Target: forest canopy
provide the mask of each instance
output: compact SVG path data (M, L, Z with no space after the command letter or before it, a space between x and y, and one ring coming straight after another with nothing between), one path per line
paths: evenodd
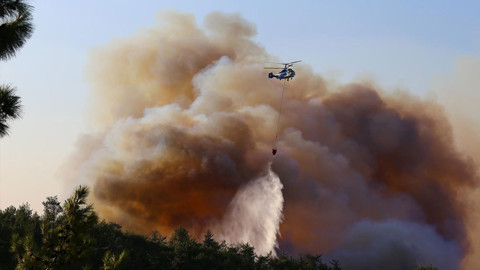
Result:
M216 241L213 234L208 230L200 241L193 238L185 228L179 227L168 237L154 231L147 235L142 235L123 231L120 225L104 220L100 221L92 205L87 203L88 187L80 186L74 192L62 205L56 196L48 197L44 203L43 215L33 212L28 203L16 208L12 206L0 211L0 269L311 269L334 270L342 269L341 262L334 260L324 262L321 255L295 255L280 253L277 257L270 254L261 257L255 253L255 248L248 243L231 244ZM436 267L419 265L416 270L429 269L437 269Z

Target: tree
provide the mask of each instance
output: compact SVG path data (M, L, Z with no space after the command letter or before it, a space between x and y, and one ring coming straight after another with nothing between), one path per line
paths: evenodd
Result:
M173 249L174 255L172 259L172 269L194 269L199 266L195 264L194 261L199 251L199 244L191 237L186 229L182 227L175 228L175 230L169 240L169 244Z
M6 60L14 56L19 48L23 46L27 39L31 36L33 31L32 17L31 13L34 8L23 0L0 0L0 60ZM8 120L15 119L21 116L21 112L20 97L15 95L15 88L8 85L0 85L0 137L7 135L9 127L7 123Z
M333 260L329 263L332 265L332 270L341 270L340 263L338 260Z
M20 97L16 96L15 93L16 89L10 86L6 85L0 85L0 137L7 135L9 127L7 121L11 119L15 119L21 117L21 112Z
M113 253L111 251L107 251L103 259L104 266L103 269L106 270L116 270L121 264L126 254L125 250L123 250L121 254L118 257Z
M242 262L243 269L253 269L255 264L255 261L256 257L254 247L252 246L248 243L243 243L239 245L239 254L241 258Z
M23 0L0 0L0 43L0 60L6 60L15 55L17 50L22 47L28 38L32 35L33 31L32 17L31 13L34 8Z
M40 218L35 212L34 214L27 203L17 208L11 206L2 211L0 209L0 269L14 269L17 264L16 256L11 250L11 242L20 237L23 238L29 235L33 241L40 243L41 234L40 225Z
M42 219L44 223L46 226L50 226L50 228L54 228L56 224L59 215L62 213L63 209L60 204L56 195L53 197L47 197L47 201L43 202L42 203L44 207L44 213Z
M321 255L308 255L296 257L282 253L277 258L270 253L266 255L256 255L254 247L247 243L227 244L224 240L220 243L215 240L212 231L207 231L204 235L203 241L199 242L183 227L177 228L169 239L155 231L146 236L123 231L120 225L104 221L98 222L97 217L91 205L87 204L88 188L79 186L74 192L72 196L61 205L56 196L46 198L42 217L33 212L27 203L19 207L9 207L0 212L0 269L11 270L37 269L74 270L100 269L109 270L139 269L152 270L158 269L173 270L179 269L189 270L212 269L210 270L233 269L241 270L245 269L264 270L282 269L303 270L341 270L340 262L333 260L328 264L322 262ZM417 269L434 270L433 266L425 267L420 265Z
M220 244L213 239L213 234L210 230L206 230L208 231L204 234L204 238L203 243L204 247L213 249L214 251L218 251L220 248Z
M32 235L28 235L23 238L15 234L12 241L12 250L16 255L18 263L17 269L72 269L69 265L82 261L94 246L94 240L92 237L92 231L98 220L92 206L87 204L86 200L89 191L87 187L80 186L69 199L65 201L63 209L59 207L58 200L54 197L49 197L44 204L45 208L41 226L42 236L41 245L37 244Z

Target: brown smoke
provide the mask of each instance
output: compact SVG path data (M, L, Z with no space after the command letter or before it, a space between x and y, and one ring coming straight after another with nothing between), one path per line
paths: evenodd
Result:
M480 143L480 111L478 105L480 98L480 58L471 56L463 56L455 60L453 74L438 79L435 88L440 101L444 104L450 121L453 127L455 142L459 149L473 159L477 167L477 174L480 163L480 153L478 150ZM477 188L465 193L464 196L469 199L470 211L471 212L467 221L467 229L468 237L471 242L471 252L464 259L462 263L464 269L476 269L480 263L480 218L479 214L480 206L480 189Z
M287 83L279 132L278 153L273 159L270 150L276 126L283 82L267 79L262 63L273 58L251 39L256 32L254 25L245 21L238 15L210 14L202 27L197 26L194 17L185 14L165 13L158 27L145 30L132 38L114 41L108 46L95 51L88 69L93 87L90 111L99 132L81 143L76 162L79 173L77 181L94 185L94 200L103 217L118 222L128 229L145 232L156 229L165 234L181 224L198 236L208 228L219 226L226 217L232 225L231 203L239 203L237 193L263 174L271 161L273 171L283 183L283 221L280 225L280 249L287 252L318 253L330 254L359 269L367 262L384 269L389 261L404 261L403 266L408 267L417 263L440 263L448 269L456 268L469 247L466 230L468 209L462 195L465 190L475 187L477 182L474 164L461 154L454 145L452 129L441 106L432 101L422 100L403 92L388 94L367 84L352 84L336 87L328 84L307 66L301 67L293 81Z

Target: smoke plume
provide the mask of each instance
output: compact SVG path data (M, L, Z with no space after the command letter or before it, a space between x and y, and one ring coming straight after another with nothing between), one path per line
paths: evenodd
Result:
M455 59L454 72L437 80L435 88L440 101L444 104L450 121L453 127L455 143L459 149L473 159L476 165L477 171L477 175L479 173L480 155L478 148L480 144L480 123L478 103L480 99L480 58L472 56L463 56ZM471 243L471 252L463 259L462 264L463 269L476 269L480 263L480 221L479 213L480 208L480 190L478 187L463 194L468 201L470 214L466 222L468 237Z
M450 269L458 268L461 258L470 251L466 222L469 210L462 194L478 185L475 164L458 150L454 143L453 132L442 107L433 101L419 99L405 92L386 93L372 85L357 83L337 86L328 83L304 64L294 80L286 84L276 157L272 157L271 148L275 134L283 83L266 77L263 62L276 60L253 40L256 27L236 14L211 13L200 27L191 15L163 12L157 26L129 38L120 39L94 51L87 69L92 87L89 114L96 132L80 139L78 150L73 159L76 182L93 184L93 200L101 216L138 232L157 230L166 235L181 224L199 238L210 227L218 238L234 243L248 241L262 254L278 249L288 253L321 253L339 260L351 269L364 269L365 264L382 268L390 262L401 262L404 267L430 263Z

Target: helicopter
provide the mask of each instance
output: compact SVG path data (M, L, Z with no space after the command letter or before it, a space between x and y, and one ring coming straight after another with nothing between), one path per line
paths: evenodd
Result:
M274 78L274 77L280 80L285 79L288 81L294 77L295 75L295 71L291 68L289 68L293 66L294 63L302 62L299 60L297 61L285 63L274 63L284 65L284 68L267 67L264 69L281 69L281 71L277 74L273 74L271 71L268 75L269 78Z

